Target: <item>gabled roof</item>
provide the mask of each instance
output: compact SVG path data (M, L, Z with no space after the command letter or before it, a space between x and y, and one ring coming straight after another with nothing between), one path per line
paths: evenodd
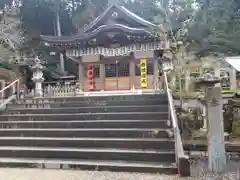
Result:
M153 32L152 34L151 29L158 28L158 29L162 27L160 27L150 22L145 20L139 16L134 13L133 13L123 6L117 3L117 0L116 2L109 5L105 11L91 23L85 28L82 32L72 36L43 36L45 35L39 36L41 40L46 42L59 44L63 43L64 44L68 44L81 42L88 41L92 39L97 38L100 33L119 32L124 32L125 35L135 36L148 37L152 38L152 40L156 38L158 39L160 36L155 37L157 36ZM125 18L127 22L131 22L132 26L127 23L122 24L121 22L115 21L112 23L108 23L108 20L113 20L108 18L114 15L114 13L118 14L123 18ZM164 33L163 28L162 30Z
M111 5L99 16L91 23L84 29L84 32L88 32L93 30L98 26L100 26L99 23L106 15L107 17L108 12L115 8L121 12L125 15L130 19L136 22L137 22L143 26L148 27L156 27L158 26L142 18L136 14L132 12L123 6L118 4L119 3L114 3Z
M234 57L226 57L225 60L234 68L238 71L240 72L240 56L236 56Z

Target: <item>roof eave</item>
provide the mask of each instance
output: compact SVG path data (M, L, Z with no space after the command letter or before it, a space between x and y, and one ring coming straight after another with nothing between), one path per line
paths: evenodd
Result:
M107 31L110 29L118 29L126 33L134 35L144 35L154 36L151 32L144 29L133 28L129 27L120 24L116 24L114 25L105 25L101 26L93 31L89 33L84 33L80 35L79 34L74 36L52 36L43 36L45 35L40 36L40 39L45 42L50 43L60 44L62 43L67 44L76 43L80 41L84 41L89 40L93 38L97 37L98 34L102 32Z

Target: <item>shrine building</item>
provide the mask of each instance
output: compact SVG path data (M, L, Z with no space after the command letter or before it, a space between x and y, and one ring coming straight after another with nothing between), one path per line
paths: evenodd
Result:
M78 79L79 89L83 91L103 91L139 89L155 89L157 85L159 73L159 60L163 55L164 51L169 50L169 42L163 28L145 20L124 7L120 3L115 1L114 3L109 3L105 11L85 28L83 32L70 36L41 36L41 41L53 47L57 47L60 51L65 53L68 58L78 63ZM153 33L153 29L158 29L159 33Z

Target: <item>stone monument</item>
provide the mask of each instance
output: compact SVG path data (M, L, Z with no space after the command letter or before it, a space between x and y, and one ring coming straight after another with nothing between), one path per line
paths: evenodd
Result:
M217 87L214 85L220 83L220 79L214 76L213 74L209 73L205 73L202 78L201 77L197 83L204 88L205 96L206 117L207 121L207 128L208 132L207 133L208 143L209 169L214 173L219 173L224 171L226 164L225 144L224 137L223 113L222 108L222 104L221 87Z

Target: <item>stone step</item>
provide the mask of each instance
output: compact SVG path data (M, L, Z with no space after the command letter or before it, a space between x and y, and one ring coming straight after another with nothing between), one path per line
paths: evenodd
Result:
M0 165L1 165L5 167L20 167L18 166L25 167L34 167L38 166L42 167L43 163L47 169L49 167L47 166L55 167L59 167L59 165L76 166L81 169L90 170L98 170L124 172L139 172L169 174L177 174L177 168L175 163L170 163L164 162L158 163L129 161L112 161L108 160L106 161L88 160L78 159L80 160L72 159L49 159L43 158L45 159L33 158L19 158L16 157L12 158L0 158Z
M33 158L40 158L45 159L49 158L54 159L73 159L77 160L81 159L92 160L111 160L134 161L157 162L175 162L175 152L170 150L166 151L160 150L157 151L153 150L139 150L119 149L97 148L68 148L70 147L64 148L43 147L13 146L0 146L0 157L10 157Z
M133 128L164 128L168 128L167 121L168 120L115 120L92 120L87 120L79 121L75 120L57 121L49 121L43 120L35 121L29 120L31 121L18 121L20 120L14 121L0 121L0 127L3 128L46 128L44 129L51 128L126 128L124 129Z
M115 113L91 113L61 114L24 114L4 115L0 115L0 121L13 120L44 120L48 121L53 120L61 121L62 120L70 120L68 119L75 120L90 120L88 119L97 120L121 120L125 119L138 120L165 120L169 117L167 112L117 112Z
M17 146L21 147L21 146L44 147L60 147L65 148L69 147L80 148L113 148L118 149L116 148L131 149L159 149L172 150L175 148L175 144L173 139L165 138L92 138L88 137L84 138L73 137L75 138L63 137L9 137L5 136L7 137L0 137L0 146Z
M167 112L168 110L168 106L164 105L150 105L146 106L108 106L88 107L72 107L52 108L21 108L9 109L8 112L9 113L31 114L49 114L70 113L94 113L113 112Z
M87 107L106 106L126 106L133 105L131 106L150 105L166 105L169 103L164 100L154 99L150 99L152 100L122 100L104 101L105 100L99 101L65 101L57 102L49 100L42 101L38 100L39 101L33 100L29 100L25 102L23 101L17 102L20 104L8 104L8 109L21 107L31 107L29 108L36 107L57 107L55 108L64 107Z
M19 137L110 137L115 138L113 137L132 138L168 138L169 136L166 130L164 129L160 129L154 128L156 129L122 129L118 128L112 129L92 129L94 128L89 129L85 128L81 129L71 129L67 128L61 129L53 129L47 128L49 129L41 128L43 129L35 128L29 128L25 129L21 128L17 128L19 129L0 129L0 136Z
M158 99L167 102L167 98L166 94L154 94L130 95L125 94L123 95L116 95L106 96L102 95L96 96L80 96L62 97L45 97L35 98L42 101L46 101L50 100L56 102L61 102L66 101L64 102L71 101L79 101L83 102L94 101L119 101L126 100L130 101L137 100L147 100ZM24 98L24 100L29 100L31 101L35 99L31 98Z

